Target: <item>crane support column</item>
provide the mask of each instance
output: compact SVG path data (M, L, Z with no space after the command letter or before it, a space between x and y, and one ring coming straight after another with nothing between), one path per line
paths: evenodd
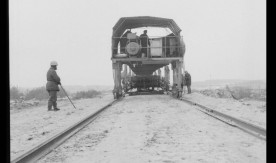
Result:
M185 74L185 68L184 57L182 63L183 77ZM183 89L182 90L185 95L186 89L186 88L187 87L183 86ZM185 84L185 80L183 80L183 84L184 86Z
M165 66L164 73L166 85L166 91L170 90L169 89L170 79L170 71L169 66Z
M182 97L182 86L181 88L182 80L182 65L181 61L177 61L176 63L176 67L177 71L176 70L177 74L177 86L178 94L178 98Z
M176 82L175 68L175 62L172 62L171 64L171 68L173 72L173 80L172 85L175 86Z
M127 82L128 84L127 79L127 69L128 69L126 64L123 65L124 69L122 74L123 74L121 78L122 78L122 85L124 92L127 92L128 91L127 88L128 87Z
M122 91L121 80L121 76L122 64L119 62L115 62L117 63L113 63L114 77L114 87L113 91L114 99L117 99L122 96Z
M172 93L173 97L177 97L178 96L177 83L177 71L176 62L175 61L171 63L171 65L173 72L173 80Z
M182 80L182 65L181 61L174 61L173 63L172 61L173 77L173 82L172 93L174 97L178 98L182 97L182 86L181 88Z

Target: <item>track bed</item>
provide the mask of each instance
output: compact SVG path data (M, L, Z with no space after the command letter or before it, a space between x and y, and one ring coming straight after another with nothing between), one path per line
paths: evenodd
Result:
M122 101L107 109L104 113L88 126L68 140L63 144L40 160L38 162L42 163L47 162L79 162L117 162L121 163L138 162L226 162L266 162L266 142L210 117L194 108L195 107L165 95L142 96L128 96Z

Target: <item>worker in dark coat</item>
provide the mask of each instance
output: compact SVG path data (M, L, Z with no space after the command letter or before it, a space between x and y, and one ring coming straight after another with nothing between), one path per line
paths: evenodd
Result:
M185 73L185 77L184 75L185 83L184 84L186 85L188 90L188 94L191 94L191 76L186 70Z
M147 34L147 30L144 30L144 33L140 35L140 41L142 48L141 53L144 53L145 55L146 58L147 56L148 46L150 46L150 43L149 38Z
M57 70L57 65L58 65L56 61L52 61L50 64L51 66L47 73L47 79L46 90L48 91L50 98L49 96L48 105L48 111L56 111L61 110L57 108L57 93L59 90L58 84L59 85L61 84L60 79L60 78L57 74L55 70ZM52 108L53 105L53 110Z
M121 53L125 53L125 49L128 39L127 38L127 34L131 33L131 29L130 29L126 31L120 39L120 51Z

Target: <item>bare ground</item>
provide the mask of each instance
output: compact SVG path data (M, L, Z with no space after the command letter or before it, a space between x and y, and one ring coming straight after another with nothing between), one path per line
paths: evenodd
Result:
M101 162L124 163L135 162L139 163L144 162L154 162L158 163L163 162L169 163L188 162L230 162L247 163L256 162L261 163L266 161L266 142L250 135L236 128L231 127L204 114L197 110L193 106L164 95L155 95L151 96L134 96L126 97L126 99L105 111L103 115L98 118L78 134L74 136L47 156L39 161L40 163L51 162L83 163L90 162Z

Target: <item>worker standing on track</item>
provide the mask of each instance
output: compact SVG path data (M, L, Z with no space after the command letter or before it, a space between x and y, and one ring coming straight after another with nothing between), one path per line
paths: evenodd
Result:
M57 93L59 90L58 84L59 86L60 84L60 78L57 74L55 70L57 70L57 65L58 65L56 61L52 61L50 64L51 67L50 68L47 73L47 79L46 90L48 91L50 98L49 96L48 105L48 111L57 111L61 109L57 108ZM53 105L53 110L52 108Z
M188 94L191 94L191 76L186 70L185 73L185 77L184 75L185 83L184 84L186 85L188 90Z

